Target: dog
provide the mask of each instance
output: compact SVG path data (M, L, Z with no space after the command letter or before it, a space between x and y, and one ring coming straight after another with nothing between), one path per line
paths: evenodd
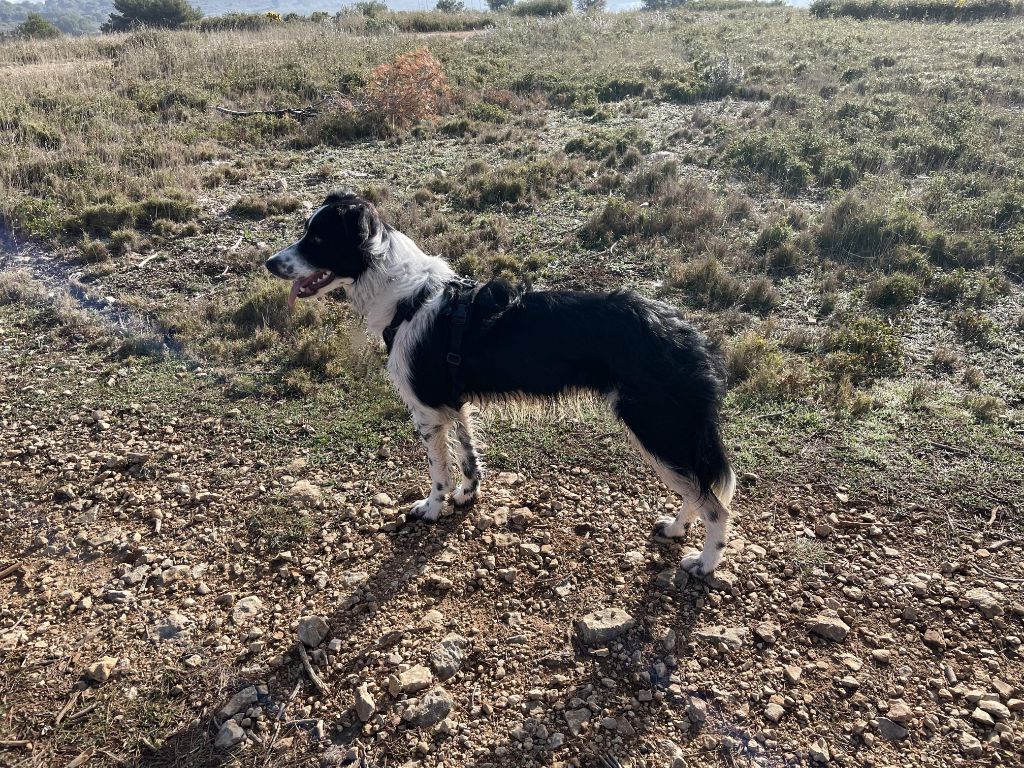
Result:
M660 479L683 498L676 515L657 522L654 533L668 538L687 537L691 524L699 515L707 532L703 551L683 557L682 566L697 574L709 574L719 565L725 548L735 479L720 434L720 411L725 389L724 363L712 344L671 307L627 291L593 292L535 290L501 281L474 283L459 278L443 259L425 254L409 237L384 223L373 205L351 191L332 192L306 220L301 238L266 260L271 274L292 281L288 305L342 288L355 311L364 318L369 334L383 338L388 350L387 373L410 412L426 451L431 485L429 496L411 506L410 516L436 521L450 492L455 507L470 505L480 491L481 465L475 444L471 405L508 397L549 398L567 391L586 390L604 396ZM454 488L450 470L450 434L453 428L461 479Z

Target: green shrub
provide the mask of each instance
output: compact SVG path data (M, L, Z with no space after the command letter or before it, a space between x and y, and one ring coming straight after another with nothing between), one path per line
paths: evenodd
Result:
M878 279L869 284L866 291L866 297L868 302L879 308L896 310L905 308L917 302L922 292L921 282L913 276L903 273L896 273Z
M781 185L784 191L791 193L800 191L808 185L812 177L812 172L810 167L787 141L775 134L745 135L732 143L726 150L726 159L736 170L747 170L761 174Z
M718 308L724 308L736 305L744 295L744 287L740 281L731 275L718 259L709 255L684 264L669 275L669 284L683 289L704 306Z
M275 196L267 198L250 195L246 195L240 198L229 208L229 212L236 217L257 220L274 215L280 215L293 212L301 208L301 202L294 196Z
M22 23L15 28L14 35L18 37L33 39L52 39L60 36L61 32L59 28L39 14L33 12L29 12Z
M530 16L549 17L567 14L572 12L572 0L520 0L511 6L510 13L514 16Z
M78 243L78 248L81 255L81 260L85 263L92 264L107 261L110 257L110 253L107 247L102 241L84 238Z
M178 28L190 22L195 22L202 18L202 11L189 5L187 0L113 0L114 11L102 28L104 32L120 32L145 27L170 28Z
M996 325L989 317L975 310L965 309L952 315L951 320L955 331L963 340L980 346L989 346L996 331Z
M863 317L854 319L831 332L826 341L827 357L826 366L839 376L847 376L855 383L869 380L877 376L899 373L903 365L903 349L901 341L893 327L873 317Z
M855 195L849 195L827 209L822 223L817 233L817 243L825 254L840 261L876 259L889 253L898 246L918 246L939 251L943 250L944 241L939 240L920 215L902 207L892 206L883 210L875 209L866 201Z
M885 18L904 20L958 21L976 21L982 19L1008 17L1024 15L1024 2L1018 0L924 0L812 0L811 13L818 17L849 16L856 19Z

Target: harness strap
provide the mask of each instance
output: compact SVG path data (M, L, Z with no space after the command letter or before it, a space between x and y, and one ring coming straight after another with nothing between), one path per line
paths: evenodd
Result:
M416 312L426 301L429 296L429 291L426 287L412 296L402 300L396 307L395 313L391 321L382 334L389 355L391 351L398 331L402 323L410 320Z
M465 329L469 318L472 302L475 297L476 283L468 280L461 280L457 286L458 294L451 315L451 332L449 348L446 358L451 375L453 400L458 400L463 391L464 377L462 348Z
M447 307L442 311L451 318L451 331L446 359L450 374L452 399L457 401L462 394L464 383L464 374L462 349L466 327L470 317L472 304L479 284L474 281L460 278L447 283L446 291L450 296ZM401 302L397 306L393 318L382 334L389 355L391 351L398 331L403 322L409 321L428 299L430 294L429 289L425 288Z

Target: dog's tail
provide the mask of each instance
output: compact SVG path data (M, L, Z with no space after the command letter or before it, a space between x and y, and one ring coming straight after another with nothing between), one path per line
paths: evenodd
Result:
M704 434L697 441L694 473L702 498L711 492L726 509L730 506L736 487L736 476L728 460L722 440L717 411L714 410L706 414L701 430Z
M725 474L712 484L711 489L720 502L724 507L729 508L736 488L736 477L732 468L727 466Z

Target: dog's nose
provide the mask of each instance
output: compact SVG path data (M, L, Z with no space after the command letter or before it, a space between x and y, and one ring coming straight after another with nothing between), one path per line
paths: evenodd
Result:
M265 266L273 275L280 277L287 277L281 260L279 257L280 254L276 254L265 261Z

